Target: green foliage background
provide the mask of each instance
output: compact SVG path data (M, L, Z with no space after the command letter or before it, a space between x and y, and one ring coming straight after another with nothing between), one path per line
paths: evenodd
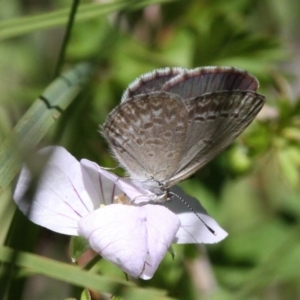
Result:
M127 289L123 273L110 263L102 261L90 271L101 274L98 292L111 292L113 288L100 288L100 281L107 278L117 284L113 294L128 299L218 299L298 299L300 294L300 195L299 191L300 149L300 82L299 22L300 4L298 0L227 0L139 1L129 0L104 2L87 0L80 2L64 60L64 70L71 68L78 62L91 61L96 69L90 81L39 143L39 148L49 144L60 144L78 158L87 158L107 167L116 166L98 129L112 108L118 104L123 91L137 76L160 67L177 66L189 68L212 65L218 66L227 65L245 69L257 77L261 84L259 92L267 96L267 104L260 115L233 145L182 185L186 192L198 198L207 210L229 234L226 240L218 244L200 247L188 245L173 246L177 257L166 256L152 280L148 281L136 281ZM11 134L12 129L32 103L55 78L56 66L67 26L68 16L72 5L71 1L2 0L0 15L0 144ZM1 247L30 252L62 262L69 262L68 246L69 237L53 233L30 223L16 210L9 187L0 195L0 239ZM37 266L38 262L18 264L15 258L14 266L2 263L0 271L0 294L6 299L63 299L69 297L80 299L83 288L76 287L84 274L80 273L75 281L59 276L58 265L52 265L54 272L43 273ZM3 252L0 248L0 261L9 261ZM100 299L95 291L91 299ZM88 299L85 292L81 299Z

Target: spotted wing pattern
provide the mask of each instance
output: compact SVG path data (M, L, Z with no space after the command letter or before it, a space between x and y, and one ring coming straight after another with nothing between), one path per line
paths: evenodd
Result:
M102 131L104 136L108 142L113 153L117 159L133 179L148 181L154 179L154 186L158 182L162 182L173 174L177 168L183 156L183 151L185 147L185 140L187 136L188 114L186 107L179 96L172 94L161 92L156 92L148 95L147 94L136 96L118 106L108 117L104 125Z

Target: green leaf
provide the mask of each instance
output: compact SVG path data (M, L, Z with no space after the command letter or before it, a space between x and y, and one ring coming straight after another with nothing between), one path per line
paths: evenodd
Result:
M22 35L39 30L60 26L64 26L67 22L70 10L67 8L48 13L41 14L34 16L28 16L11 20L7 20L0 23L0 40L2 40ZM85 21L115 12L115 11L127 9L137 9L151 4L169 2L171 0L155 0L133 1L124 0L120 1L116 1L107 3L93 3L83 4L79 6L77 15L76 16L76 22L80 22Z
M53 278L78 286L95 290L100 292L123 296L127 299L141 299L146 300L154 299L167 300L172 298L165 297L166 291L155 289L142 289L137 287L134 283L114 278L109 278L102 276L83 270L76 266L60 262L47 258L32 254L14 250L0 245L0 261L8 263L23 268L28 269L32 272Z
M91 300L91 296L89 290L85 288L82 293L81 296L80 300Z
M81 90L83 86L88 80L93 70L92 64L87 63L81 63L76 66L59 77L51 83L37 100L33 104L16 125L10 136L5 139L0 148L0 163L1 167L0 174L0 195L10 183L18 172L22 164L22 155L32 152L54 122L59 118L61 114L78 94Z
M278 157L281 169L284 177L289 183L292 187L297 188L299 181L299 174L300 156L300 152L298 147L286 146L278 152Z
M72 236L70 242L70 252L71 258L73 262L76 262L81 255L88 249L90 248L90 247L87 240L84 238L80 236Z

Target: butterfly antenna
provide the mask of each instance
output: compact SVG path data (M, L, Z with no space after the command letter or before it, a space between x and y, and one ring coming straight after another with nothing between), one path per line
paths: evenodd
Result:
M176 197L184 203L197 217L211 233L216 236L217 235L215 231L202 220L202 219L197 213L183 198L176 194L172 192L169 192L169 194L174 196Z

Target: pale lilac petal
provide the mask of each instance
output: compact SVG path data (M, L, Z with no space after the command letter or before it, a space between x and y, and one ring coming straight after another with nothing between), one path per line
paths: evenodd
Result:
M179 218L168 209L162 206L158 205L152 205L151 204L143 206L147 211L147 221L148 243L148 255L146 261L145 268L143 272L140 277L143 279L150 279L153 275L164 257L174 238L176 233L180 227L180 223Z
M179 199L174 196L171 201L165 202L163 205L169 208L173 212L177 215L181 222L181 226L177 233L175 238L173 242L178 244L191 243L216 243L224 239L228 235L226 231L223 230L213 218L209 216L198 200L184 193L182 189L178 187L172 188L172 192L176 194L187 202L187 203L195 212L190 210L190 208ZM212 229L215 233L210 232L197 216L197 215ZM195 211L197 214L196 216Z
M83 158L80 162L82 171L86 176L84 176L84 183L87 190L89 194L91 199L93 199L96 208L99 208L101 204L108 205L114 203L114 197L119 195L124 194L115 183L109 178L111 173L105 170L96 163Z
M35 189L32 195L28 195L28 189L31 188L32 180L32 176L29 169L25 167L21 171L14 193L13 197L20 210L32 221L37 224L57 232L70 235L78 235L77 231L78 227L78 220L87 214L93 211L94 207L86 191L83 183L82 174L79 162L68 152L63 147L47 147L38 153L39 158L44 156L49 158L40 176Z
M149 202L154 195L149 195L149 191L138 189L130 179L125 179L121 178L114 174L102 168L97 164L86 159L82 159L80 162L83 170L88 174L90 180L85 182L87 186L87 190L93 191L93 194L90 194L91 199L96 198L100 199L101 203L107 205L113 203L114 197L120 194L126 194L134 203ZM117 187L114 186L117 185Z
M115 264L126 273L136 278L150 279L153 275L168 249L180 225L179 219L165 207L158 205L147 205L139 207L117 204L113 204L99 209L83 218L79 223L79 234L85 237L89 242L92 249L109 261Z
M79 234L87 239L92 249L109 261L115 264L128 274L136 278L140 276L143 272L147 253L147 211L143 208L118 204L114 204L100 208L79 221Z

